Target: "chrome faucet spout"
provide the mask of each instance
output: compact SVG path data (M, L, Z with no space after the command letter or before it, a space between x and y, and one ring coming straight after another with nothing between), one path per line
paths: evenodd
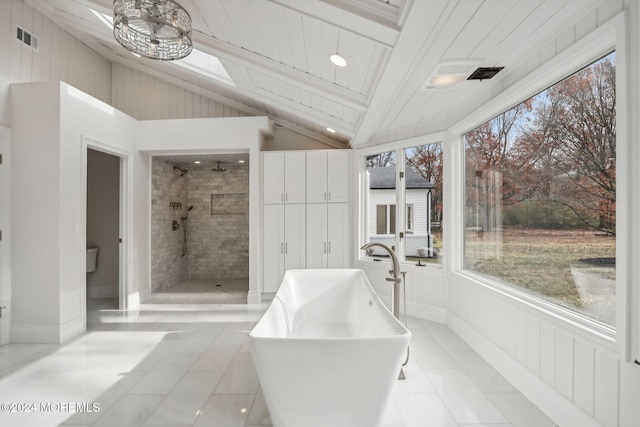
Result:
M400 266L399 261L395 252L388 246L384 244L375 242L371 242L366 244L361 247L362 250L367 250L373 247L379 247L385 250L389 255L391 259L392 263L392 269L389 273L393 276L391 278L387 278L387 281L392 281L396 283L401 283L402 280L400 270Z

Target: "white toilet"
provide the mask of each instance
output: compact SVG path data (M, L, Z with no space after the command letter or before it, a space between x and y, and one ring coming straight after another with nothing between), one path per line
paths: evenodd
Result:
M98 248L96 247L88 247L86 251L86 273L90 273L95 271L97 266L97 262Z

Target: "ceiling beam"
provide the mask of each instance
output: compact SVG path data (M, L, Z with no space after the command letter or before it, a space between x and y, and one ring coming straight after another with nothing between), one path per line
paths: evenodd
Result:
M343 105L358 112L366 112L367 97L297 69L279 63L260 55L248 51L199 32L194 31L193 36L194 45L197 44L199 49L215 56L222 61L228 61L259 72L282 82Z
M398 20L397 14L388 14L382 13L380 8L360 6L354 3L342 2L334 0L267 0L273 3L327 23L363 37L390 48L394 46L399 35Z
M352 147L357 148L365 145L376 131L391 107L394 101L415 72L429 46L429 40L437 31L432 28L430 32L425 30L425 23L430 16L433 21L434 3L423 1L415 1L410 5L411 9L407 14L406 21L395 47L379 80L376 90L371 96L369 106L360 123L357 131L351 142ZM457 1L439 0L446 10L445 14L456 7ZM443 22L443 19L435 22Z

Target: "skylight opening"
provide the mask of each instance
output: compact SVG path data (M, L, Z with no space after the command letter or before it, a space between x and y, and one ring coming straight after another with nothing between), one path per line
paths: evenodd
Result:
M206 77L226 84L235 87L237 87L217 57L194 48L190 55L180 60L171 61L171 63L197 73ZM94 16L111 31L113 30L113 19L110 15L88 8Z

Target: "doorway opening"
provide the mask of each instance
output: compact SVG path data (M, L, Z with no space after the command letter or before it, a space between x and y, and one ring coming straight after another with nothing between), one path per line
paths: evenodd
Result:
M152 302L165 302L246 303L249 289L249 153L218 153L195 155L158 155L152 157L151 256L151 280Z
M117 156L88 147L87 152L86 236L87 258L86 285L87 306L94 308L99 307L105 309L122 309L121 284L121 202L121 167L122 159Z

